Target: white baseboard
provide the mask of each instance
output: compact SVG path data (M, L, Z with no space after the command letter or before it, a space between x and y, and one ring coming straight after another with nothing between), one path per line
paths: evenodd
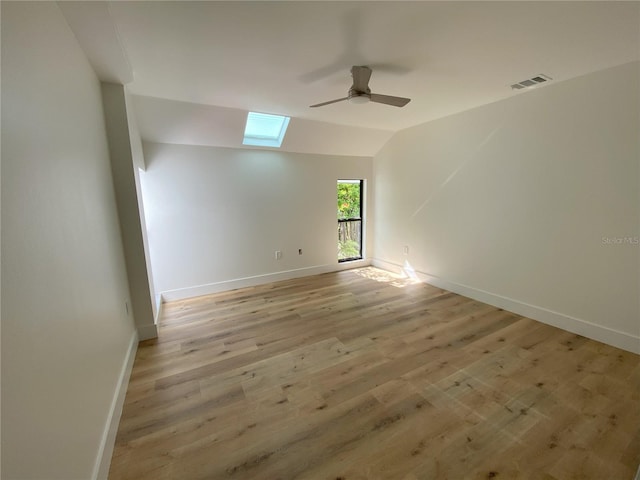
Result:
M121 370L118 383L115 390L97 457L92 478L94 480L107 480L117 432L130 376L137 351L138 339L138 334L134 330L130 342Z
M161 294L164 301L173 301L196 297L235 289L249 287L277 281L285 280L331 272L362 267L371 265L371 259L365 259L347 262L315 266L260 275L224 281L179 289L165 291Z
M409 274L426 283L503 309L592 339L628 351L640 354L640 337L557 312L465 285L460 284L419 271L406 272L402 265L373 258L372 265L399 274Z

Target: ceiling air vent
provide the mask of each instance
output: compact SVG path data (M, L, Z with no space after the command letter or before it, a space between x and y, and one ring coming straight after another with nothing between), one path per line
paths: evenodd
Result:
M552 78L544 74L540 74L536 76L511 85L511 89L517 90L527 88L531 88L548 81L552 80Z

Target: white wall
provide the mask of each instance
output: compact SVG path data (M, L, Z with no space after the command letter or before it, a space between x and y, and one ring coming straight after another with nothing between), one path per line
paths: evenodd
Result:
M140 339L149 339L157 336L155 320L152 284L149 279L145 257L145 246L143 231L142 211L138 203L138 175L140 160L140 138L130 136L137 133L135 129L129 126L129 117L127 105L125 86L111 83L102 83L102 93L112 173L125 257L125 262L134 317Z
M1 175L2 287L2 479L90 479L97 469L114 398L135 334L132 318L124 311L129 296L109 161L99 82L54 2L2 2L2 170Z
M410 266L432 283L630 350L640 351L639 260L640 215L639 178L639 68L636 62L530 91L499 102L399 132L374 159L375 183L375 264L395 268ZM627 238L620 244L607 244L607 239ZM409 255L403 255L403 245L409 245Z
M144 143L147 171L141 174L141 179L155 287L167 298L181 298L244 285L337 269L336 181L343 178L360 178L371 181L372 161L371 157L343 157L289 153L277 151ZM276 250L282 251L282 259L276 260L274 254ZM298 255L298 248L303 249L303 255Z
M140 172L146 170L141 136L137 122L137 117L134 110L132 97L125 86L125 99L127 119L127 123L129 130L130 146L132 155L134 170L136 196L138 205L145 264L149 288L149 292L152 298L152 306L154 321L157 324L161 311L161 295L157 293L153 281L152 269L145 216L144 211L144 206L140 181Z

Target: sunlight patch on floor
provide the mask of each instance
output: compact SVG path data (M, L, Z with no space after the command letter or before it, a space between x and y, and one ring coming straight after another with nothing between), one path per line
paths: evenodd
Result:
M361 277L383 283L387 283L398 288L402 288L408 285L421 283L419 279L413 274L397 274L374 267L366 267L362 268L352 270L352 272ZM413 272L412 268L409 272Z

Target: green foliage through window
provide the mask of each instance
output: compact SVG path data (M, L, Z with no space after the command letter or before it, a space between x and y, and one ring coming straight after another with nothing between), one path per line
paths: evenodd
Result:
M338 259L344 259L358 257L360 256L360 247L359 243L354 240L346 240L338 243Z
M360 183L337 183L337 207L338 219L360 218L361 214L360 209Z

